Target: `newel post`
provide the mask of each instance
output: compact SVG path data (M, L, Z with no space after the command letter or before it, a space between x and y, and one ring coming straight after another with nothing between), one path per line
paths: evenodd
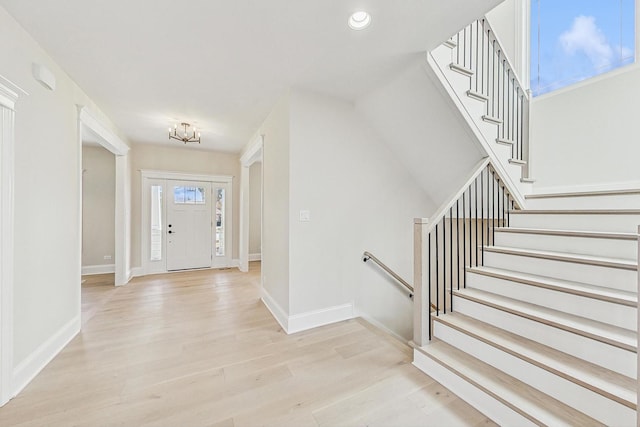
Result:
M428 218L414 218L414 283L413 340L416 346L420 347L426 345L429 341L429 325L430 319L428 295L428 274L425 270L428 260L428 235L427 231Z
M640 291L640 224L638 227L638 236L637 234L638 240L638 286L635 291ZM640 356L636 352L636 359L638 366L638 370L636 376L637 377L636 382L636 389L639 397L640 395ZM636 425L640 426L640 411L636 410ZM638 333L640 333L640 316L636 316L638 319L637 327L638 325ZM636 311L636 315L640 312L640 301L638 301L637 309Z

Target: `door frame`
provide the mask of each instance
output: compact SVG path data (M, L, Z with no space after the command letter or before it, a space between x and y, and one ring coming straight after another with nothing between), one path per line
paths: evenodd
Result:
M14 250L14 188L15 166L14 159L15 137L15 105L19 97L29 94L10 81L0 75L0 407L14 397L13 366L13 345L14 341L13 326Z
M218 183L226 184L230 187L225 199L232 214L226 216L226 226L227 232L230 237L227 241L227 251L229 259L228 265L212 267L210 268L220 268L231 267L233 263L233 180L234 177L229 175L218 175L196 174L171 171L155 170L140 170L141 176L141 219L140 224L141 228L140 241L141 265L143 275L159 273L151 268L151 263L149 260L150 223L149 190L147 183L150 180L170 180L185 181L208 182L214 185ZM164 268L162 272L168 272L166 269L166 252L163 253ZM167 215L163 206L163 215ZM163 240L167 237L163 234Z
M78 142L79 150L78 163L79 183L78 187L79 201L79 238L78 247L79 253L78 278L81 283L82 267L82 163L82 148L83 132L90 131L95 135L98 143L108 151L115 155L115 261L115 286L121 286L127 284L131 278L129 250L131 241L130 218L131 206L130 195L129 146L113 132L100 123L89 108L78 104Z
M241 167L240 211L239 262L239 269L243 272L248 272L249 266L249 234L250 212L250 168L254 163L263 161L263 155L264 135L259 135L242 155L240 159ZM261 178L261 192L263 193L264 184ZM264 162L262 172L264 177ZM263 228L261 223L261 235ZM261 206L261 213L264 207Z

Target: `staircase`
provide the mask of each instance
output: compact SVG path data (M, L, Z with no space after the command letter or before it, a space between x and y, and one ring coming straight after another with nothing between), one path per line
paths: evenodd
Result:
M516 120L505 130L507 121L521 113L504 113L511 101L502 103L499 115L492 115L494 99L485 92L495 92L492 82L476 93L474 75L487 75L487 71L478 71L482 58L460 65L457 50L464 42L473 48L483 44L466 34L481 34L486 30L484 21L479 21L458 35L430 54L430 64L490 156L487 172L481 167L458 194L435 214L432 221L416 220L416 334L413 364L501 425L603 425L626 426L637 425L638 226L640 222L640 190L554 194L532 194L527 165L525 127ZM509 75L507 59L503 73ZM477 191L478 182L487 188ZM425 309L435 303L436 311ZM500 46L492 43L496 54Z

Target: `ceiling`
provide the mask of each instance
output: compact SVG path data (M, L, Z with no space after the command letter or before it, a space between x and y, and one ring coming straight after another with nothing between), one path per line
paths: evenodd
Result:
M194 124L202 133L202 149L237 152L246 144L281 95L290 87L304 88L354 101L400 70L418 53L434 47L457 30L481 15L501 0L268 0L32 0L0 0L0 4L28 31L76 82L110 117L132 143L177 144L168 140L167 132L170 125L184 121ZM364 31L351 31L346 22L351 13L364 8L372 15L372 25Z

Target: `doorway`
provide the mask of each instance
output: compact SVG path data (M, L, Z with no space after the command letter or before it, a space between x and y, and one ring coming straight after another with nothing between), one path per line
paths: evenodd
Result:
M232 177L226 176L201 176L159 171L142 171L142 265L144 274L153 274L171 271L205 268L223 268L231 266L232 241L232 203L231 199Z

